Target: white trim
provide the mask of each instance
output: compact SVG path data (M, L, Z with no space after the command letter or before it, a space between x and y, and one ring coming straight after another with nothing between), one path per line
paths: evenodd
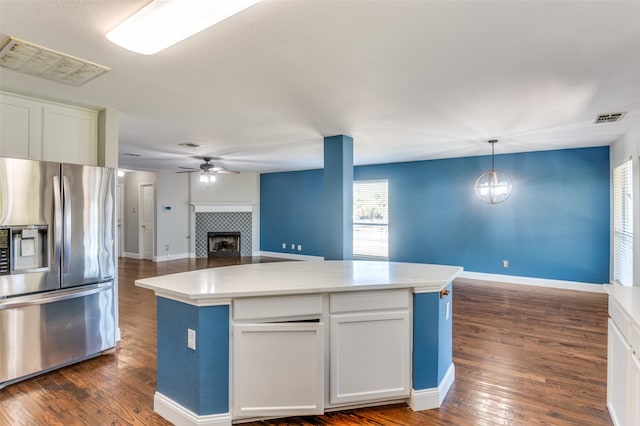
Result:
M411 390L410 398L408 404L413 411L419 411L437 408L440 407L455 379L455 367L452 362L437 388L433 388L420 390Z
M141 259L140 255L139 253L123 252L123 257L127 258L136 259Z
M232 204L220 203L191 203L194 212L197 213L225 212L252 212L255 205L255 203L236 203Z
M116 326L115 334L116 342L122 341L121 340L121 330L119 326L117 328Z
M255 256L260 256L282 258L296 260L324 260L324 257L322 256L303 255L291 253L272 252L266 251L260 251L252 253Z
M190 258L190 253L182 253L178 254L170 254L172 255L166 254L168 255L154 256L153 262L161 262L175 260L187 258ZM194 256L195 258L195 253Z
M154 411L162 417L177 426L205 425L206 426L211 425L222 426L220 425L230 426L232 422L230 413L217 414L213 414L201 416L196 414L167 397L156 391L154 397Z
M161 292L155 291L154 293L156 297L160 297L171 300L190 305L198 307L217 306L222 306L226 305L231 306L232 298L216 299L188 299L179 297L172 294Z
M462 278L486 281L491 281L515 284L527 285L572 290L601 293L604 292L603 284L578 282L538 278L485 273L464 271L457 277Z

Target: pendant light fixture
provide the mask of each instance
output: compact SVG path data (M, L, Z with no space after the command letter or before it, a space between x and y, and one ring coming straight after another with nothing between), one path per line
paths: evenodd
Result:
M483 201L489 204L497 204L503 202L510 196L512 189L512 181L508 174L502 171L494 169L494 159L495 155L494 148L498 140L494 139L488 141L492 148L491 161L491 169L485 172L478 177L475 183L474 187L476 195Z

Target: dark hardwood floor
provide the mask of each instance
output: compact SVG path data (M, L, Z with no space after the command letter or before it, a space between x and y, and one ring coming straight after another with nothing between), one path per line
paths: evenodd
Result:
M611 425L605 403L606 392L607 296L602 294L463 280L454 281L453 302L453 352L457 378L440 409L413 412L403 404L328 413L324 416L302 417L251 423L255 425L363 425ZM151 291L135 287L132 282L138 278L237 263L233 260L182 260L158 263L120 259L120 323L122 338L114 354L96 358L14 384L0 391L0 425L169 425L152 411L156 379L156 360L155 299ZM246 258L243 263L274 261L279 259Z

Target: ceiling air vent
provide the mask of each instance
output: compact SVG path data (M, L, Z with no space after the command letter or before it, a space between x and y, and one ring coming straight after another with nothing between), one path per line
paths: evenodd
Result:
M141 154L131 153L125 153L121 155L124 155L122 156L137 157L141 157Z
M181 143L178 145L191 148L195 148L202 147L203 145L190 142L185 142L187 143Z
M8 36L0 45L0 65L13 70L74 86L81 86L93 79L111 70L110 68L62 53Z
M598 115L594 121L594 124L603 123L607 123L619 121L621 119L622 119L625 114L624 112L619 112L615 113L603 114Z

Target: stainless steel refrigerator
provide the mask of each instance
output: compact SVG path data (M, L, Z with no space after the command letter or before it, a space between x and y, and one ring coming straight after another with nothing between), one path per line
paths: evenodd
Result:
M0 158L0 388L19 380L103 353L115 347L116 331L115 282L117 270L115 255L115 169L15 159Z

